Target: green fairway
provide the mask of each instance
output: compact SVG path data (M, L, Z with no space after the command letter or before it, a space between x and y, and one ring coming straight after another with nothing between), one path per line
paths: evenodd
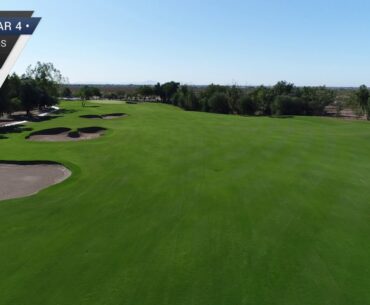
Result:
M112 104L110 105L117 104L123 104L127 103L125 101L117 100L93 100L95 101L91 101L91 103L98 104Z
M365 305L370 303L370 123L311 117L280 118L232 116L184 111L164 104L94 104L82 109L80 102L63 102L60 107L67 110L59 118L44 122L26 124L33 131L57 127L75 128L97 126L109 129L103 137L89 141L53 143L25 141L30 131L4 135L9 138L0 140L0 160L47 160L61 162L72 170L72 177L31 197L0 202L0 305L248 305ZM79 115L115 113L127 113L128 117L111 120L83 120Z

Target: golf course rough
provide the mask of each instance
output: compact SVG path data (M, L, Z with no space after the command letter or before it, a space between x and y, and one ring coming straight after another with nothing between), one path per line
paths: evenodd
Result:
M103 137L92 141L68 142L34 142L24 140L29 132L11 133L1 140L0 160L51 160L69 165L73 174L69 179L34 196L0 202L0 304L59 305L79 304L176 305L274 305L310 305L314 304L359 305L370 304L370 127L369 123L313 117L276 118L260 117L244 117L183 111L170 105L153 104L123 105L95 104L99 107L81 107L79 103L67 102L60 105L67 112L61 117L50 121L26 124L35 131L65 126L75 129L89 127L92 121L81 119L81 115L98 115L123 112L129 115L125 120L100 120L98 125L110 131Z

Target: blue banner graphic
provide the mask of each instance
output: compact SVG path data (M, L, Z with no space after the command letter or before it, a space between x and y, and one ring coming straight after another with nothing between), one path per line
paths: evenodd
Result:
M0 17L0 36L11 36L28 35L32 35L35 30L41 19L42 18L8 18Z

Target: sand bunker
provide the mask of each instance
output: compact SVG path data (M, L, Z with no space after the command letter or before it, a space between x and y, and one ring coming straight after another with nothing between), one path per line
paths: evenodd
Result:
M48 163L42 162L0 162L0 200L12 199L29 196L35 194L48 187L59 183L67 179L72 174L69 170L60 164L49 162Z
M61 127L59 128L55 128L38 131L30 134L26 139L33 141L55 142L72 141L76 141L89 140L97 138L103 135L106 129L101 127L92 127L80 128L72 132L70 128Z
M80 116L81 118L92 119L109 119L107 120L113 119L125 117L128 115L124 113L111 113L113 114L96 115L84 115Z

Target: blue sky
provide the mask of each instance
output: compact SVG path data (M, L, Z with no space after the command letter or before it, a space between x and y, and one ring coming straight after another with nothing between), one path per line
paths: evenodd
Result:
M142 83L175 80L190 84L205 84L212 83L250 85L262 84L270 85L279 80L286 80L301 85L356 86L364 83L370 86L370 2L357 0L347 1L313 0L309 1L217 0L210 1L194 0L173 1L165 0L150 1L138 0L61 0L57 1L37 0L1 0L1 10L35 10L35 15L44 18L15 66L15 71L21 73L29 65L38 61L53 62L72 83Z

